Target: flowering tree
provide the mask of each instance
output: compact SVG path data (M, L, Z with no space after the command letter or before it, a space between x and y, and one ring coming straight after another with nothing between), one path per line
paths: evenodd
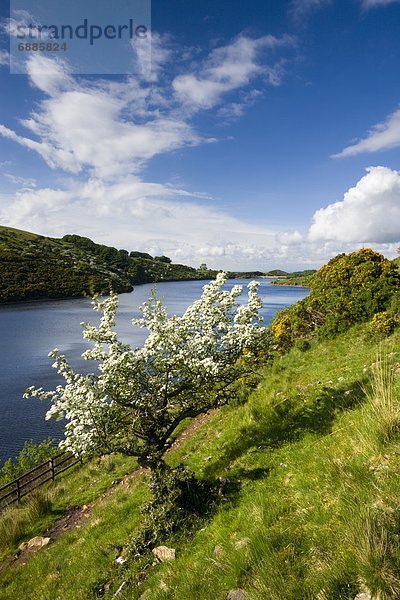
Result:
M119 340L114 328L118 302L117 294L102 301L94 300L94 308L102 314L99 327L84 323L84 337L95 344L82 355L86 360L97 361L99 373L86 375L75 373L63 355L56 349L49 354L55 359L54 366L65 379L65 385L48 392L30 387L24 396L51 399L52 405L45 418L66 418L65 436L60 445L76 454L102 454L116 451L137 456L140 464L155 471L164 463L162 457L170 442L170 436L182 420L202 413L227 401L234 382L252 372L260 351L265 350L267 333L259 313L262 303L258 295L258 282L248 284L248 304L240 305L238 301L243 287L236 285L229 291L221 290L227 278L226 273L220 273L215 280L204 286L202 296L187 309L183 316L168 316L166 309L153 293L141 308L142 318L132 320L133 324L150 330L143 347L134 349Z

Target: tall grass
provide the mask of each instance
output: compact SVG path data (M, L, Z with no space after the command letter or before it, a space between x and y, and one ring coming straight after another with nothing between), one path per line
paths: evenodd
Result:
M390 354L385 354L380 351L377 356L377 360L372 366L372 383L371 390L367 397L372 408L373 415L379 424L381 437L383 442L388 443L399 430L400 422L400 404L394 393L394 367L392 363Z

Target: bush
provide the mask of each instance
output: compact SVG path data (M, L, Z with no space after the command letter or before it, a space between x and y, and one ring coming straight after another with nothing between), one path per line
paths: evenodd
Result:
M375 314L370 323L369 328L372 334L376 335L380 335L386 337L393 333L396 324L392 314L388 311L384 311Z
M126 552L129 557L135 559L146 555L158 543L166 541L178 531L189 530L199 517L205 517L212 509L218 499L218 483L198 479L188 468L180 465L174 469L167 467L153 471L150 482L150 487L153 498L142 507L143 517L139 531L127 547Z
M304 352L310 349L310 343L308 340L302 339L300 339L296 342L295 347L296 348L302 352Z
M400 291L396 293L392 296L392 297L390 305L390 310L395 318L399 319L400 317Z
M25 442L23 449L20 452L15 459L9 458L4 464L0 472L0 485L4 485L22 475L26 472L46 461L58 451L58 448L55 444L55 440L50 438L39 443L34 443L33 440Z
M309 296L292 307L279 313L271 327L277 347L280 351L288 351L300 339L309 339L317 333L320 338L334 337L356 324L371 320L374 314L392 310L395 315L400 313L400 273L393 261L387 260L380 254L368 248L347 255L341 254L332 259L313 276L311 283L311 291Z

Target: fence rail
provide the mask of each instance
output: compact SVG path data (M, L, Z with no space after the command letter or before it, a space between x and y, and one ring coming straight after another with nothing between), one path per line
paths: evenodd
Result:
M40 487L49 481L54 481L55 477L59 475L83 460L67 452L62 452L27 472L0 488L0 510L15 502L19 502L22 498L35 489Z

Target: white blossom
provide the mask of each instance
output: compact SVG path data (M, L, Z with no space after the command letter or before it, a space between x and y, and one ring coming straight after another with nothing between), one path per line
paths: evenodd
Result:
M55 361L53 365L65 380L65 385L48 392L33 387L26 389L26 397L37 397L51 401L52 405L45 418L66 418L65 437L60 445L76 454L109 452L115 450L138 455L162 451L175 426L186 416L193 416L225 401L226 391L237 378L250 369L244 357L254 356L267 345L266 331L259 313L262 303L258 295L258 282L248 284L248 302L240 305L238 300L243 291L241 286L236 285L230 290L222 289L227 280L227 273L219 273L215 280L204 286L202 296L190 306L182 316L168 316L167 310L153 293L141 308L142 318L132 320L133 324L148 329L149 334L142 348L132 348L119 340L114 329L119 297L113 294L102 301L93 300L94 309L102 314L98 327L84 322L83 337L94 345L82 354L85 359L97 362L97 372L86 375L75 373L64 356L56 349L49 354Z

